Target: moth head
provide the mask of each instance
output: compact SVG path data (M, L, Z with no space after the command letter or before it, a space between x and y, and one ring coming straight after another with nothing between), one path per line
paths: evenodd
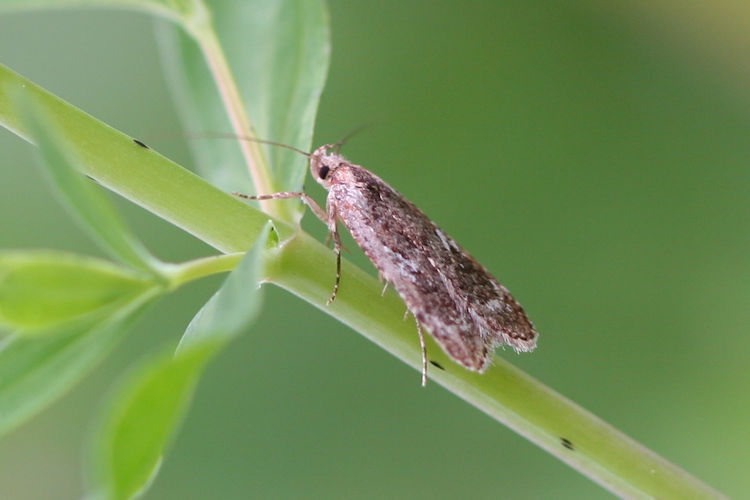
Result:
M311 174L315 180L325 188L328 189L332 186L332 178L335 171L342 164L346 163L345 158L333 151L337 151L337 145L328 144L320 147L313 152L310 156L310 164Z

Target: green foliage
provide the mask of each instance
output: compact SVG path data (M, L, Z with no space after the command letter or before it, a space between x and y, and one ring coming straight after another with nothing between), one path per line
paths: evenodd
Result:
M43 336L29 336L16 333L6 337L0 346L0 434L4 434L48 405L67 391L108 354L155 296L153 292L148 292L117 308L113 308L90 317L83 321L59 327Z
M254 245L218 291L197 314L186 330L176 355L168 352L137 366L119 385L113 393L105 415L105 422L97 437L97 446L92 459L92 468L95 473L93 489L104 498L126 499L131 498L148 485L158 469L165 448L178 426L192 396L196 382L205 364L220 348L245 329L259 312L262 295L257 287L247 293L247 283L257 283L260 277L272 227L269 223Z
M164 449L186 409L201 371L212 351L208 345L202 345L197 348L184 351L178 357L168 353L136 366L116 389L107 410L104 426L97 437L97 447L91 464L95 477L93 488L99 498L124 499L133 498L145 489L158 471Z
M116 266L106 261L59 252L46 251L0 252L0 324L24 333L46 328L58 327L70 321L95 314L112 314L115 309L121 308L149 290L155 285L141 274Z
M227 342L240 332L259 314L262 297L260 284L264 276L267 253L278 245L276 229L270 220L260 233L256 242L248 251L218 292L207 302L195 316L186 329L180 342L178 352L182 351L207 342Z
M173 264L158 262L129 230L103 194L82 173L191 232L223 251L245 250L256 241L218 292L199 312L187 328L176 354L163 353L135 366L113 392L96 435L92 463L92 494L107 498L131 498L146 488L158 469L164 449L180 422L205 363L250 323L260 310L260 283L264 278L266 257L283 237L294 235L294 229L280 221L273 225L268 218L124 135L99 122L5 68L0 68L0 119L5 127L38 144L42 167L60 199L95 240L122 265L92 258L49 251L17 251L0 254L0 324L16 332L6 337L0 347L0 432L8 431L56 399L103 359L145 308L162 294L201 277L231 269L239 260L233 255ZM221 92L238 135L256 135L245 113L245 103L263 120L261 130L306 149L310 145L314 115L327 67L327 24L323 6L317 2L255 2L218 5L210 10L203 3L115 2L165 15L193 36L192 40L174 30L171 35L181 48L166 56L174 67L195 70L182 82L196 109L210 110L209 116L225 120L218 92L201 62L208 59ZM261 81L252 71L233 77L210 19L236 22L222 34L237 46L252 47L252 55L276 68ZM203 174L218 184L252 187L240 155ZM275 159L280 185L299 182L305 171L304 160L283 155ZM247 161L252 165L254 182L271 186L269 162L256 150ZM236 147L228 140L202 149L212 154ZM254 20L265 29L249 32L236 23ZM46 2L46 6L75 6L82 2ZM288 85L268 85L272 80L285 77ZM301 69L309 78L287 78ZM251 54L232 52L238 62ZM4 9L19 9L22 4L7 3ZM226 221L218 231L215 220ZM45 7L44 2L26 7Z
M327 14L318 2L272 2L255 0L216 6L211 12L219 43L226 48L226 57L242 100L242 105L252 119L254 136L269 139L310 151L316 110L327 71L329 55ZM161 52L168 79L187 130L198 132L228 131L233 129L217 90L217 83L195 41L173 24L161 23L158 30ZM202 176L226 191L253 192L253 186L236 140L195 140L189 142ZM273 166L272 191L295 190L301 186L307 171L305 158L289 150L262 146L264 158Z

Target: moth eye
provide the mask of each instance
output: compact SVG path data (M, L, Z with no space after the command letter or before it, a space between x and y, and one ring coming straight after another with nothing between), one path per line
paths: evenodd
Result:
M323 165L320 169L319 172L319 176L321 179L325 179L327 176L330 170L330 169L327 165Z

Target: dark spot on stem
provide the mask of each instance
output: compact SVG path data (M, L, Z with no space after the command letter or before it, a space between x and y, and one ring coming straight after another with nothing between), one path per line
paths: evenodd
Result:
M133 142L139 146L146 149L150 149L146 144L141 141L137 139L133 138Z
M445 370L445 368L437 362L432 360L430 360L430 364L431 364L441 370Z
M573 444L569 439L562 437L561 440L561 444L566 448L570 450L574 450L574 448Z

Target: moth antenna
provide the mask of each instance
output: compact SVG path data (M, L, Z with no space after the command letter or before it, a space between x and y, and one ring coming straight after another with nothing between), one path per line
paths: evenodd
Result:
M332 143L332 147L337 154L343 145L351 138L365 129L368 128L374 124L374 122L367 122L356 127L350 131L339 141L333 144Z
M211 132L201 133L187 134L188 137L199 138L231 139L242 140L275 146L287 149L296 152L309 158L312 154L292 146L279 142L268 140L232 133Z

